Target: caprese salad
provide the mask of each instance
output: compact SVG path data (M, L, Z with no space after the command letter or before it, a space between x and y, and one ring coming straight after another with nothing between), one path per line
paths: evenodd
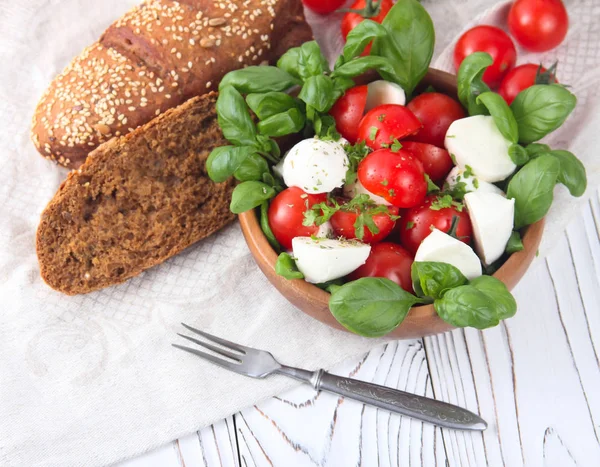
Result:
M432 303L442 319L456 326L489 327L516 313L516 302L504 284L490 275L513 253L523 248L520 235L526 226L542 219L551 206L555 184L562 183L576 197L586 191L585 167L568 151L554 149L536 142L562 124L575 106L576 98L560 84L534 85L518 93L510 107L500 95L492 92L481 78L493 59L482 51L463 58L458 74L458 100L432 89L417 87L427 71L433 51L434 35L431 19L417 0L398 0L380 24L366 19L348 33L346 46L332 70L314 41L289 50L275 66L249 67L229 73L220 84L217 111L221 130L231 145L214 149L207 162L208 175L218 183L232 176L240 181L232 195L231 210L236 213L258 208L263 232L279 255L275 270L280 275L313 283L331 293L330 310L340 323L353 332L370 337L385 335L400 324L413 305ZM374 69L382 78L357 87L352 78ZM300 140L282 155L279 145L281 136L300 134ZM370 46L370 56L360 55Z

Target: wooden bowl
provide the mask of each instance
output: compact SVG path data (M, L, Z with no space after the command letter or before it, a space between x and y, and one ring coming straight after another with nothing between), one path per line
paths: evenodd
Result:
M261 229L255 209L239 214L239 219L245 239L259 267L276 289L301 311L334 328L347 331L332 315L328 305L330 294L303 280L289 280L275 274L275 264L278 256L268 242ZM523 236L524 249L512 255L494 275L511 289L515 286L525 273L535 256L542 237L544 223L543 219L528 227ZM415 338L444 332L455 328L438 317L432 305L412 307L403 323L386 336L391 338L402 339ZM437 90L457 99L456 76L431 68L421 83L421 89L430 85ZM365 75L356 81L362 84L377 79L372 75Z

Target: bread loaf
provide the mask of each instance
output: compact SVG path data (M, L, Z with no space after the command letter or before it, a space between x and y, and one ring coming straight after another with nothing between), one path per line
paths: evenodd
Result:
M163 112L184 102L189 98L217 89L219 81L229 71L248 65L257 65L265 61L272 63L289 48L311 39L312 34L303 16L302 3L297 0L146 0L108 28L98 42L85 49L52 83L43 96L34 114L32 125L32 139L39 152L45 157L71 168L79 167L94 148L113 137L127 134Z
M124 281L176 254L188 246L220 229L235 218L229 210L230 195L234 185L233 181L216 184L209 179L205 170L205 162L212 148L226 144L218 125L215 108L216 96L215 92L193 99L153 120L124 137L115 138L93 151L81 168L70 173L44 211L37 231L36 244L42 278L53 288L69 295L85 293Z

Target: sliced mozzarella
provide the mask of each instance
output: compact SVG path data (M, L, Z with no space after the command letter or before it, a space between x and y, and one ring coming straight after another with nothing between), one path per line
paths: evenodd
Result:
M300 272L304 274L306 281L312 283L322 283L345 276L352 272L365 263L369 255L371 246L354 241L348 241L328 239L315 239L308 237L297 237L292 240L293 255L296 259L296 264Z
M493 184L479 179L472 174L465 175L465 171L458 167L454 167L447 176L446 183L451 191L460 184L460 190L466 193L478 191L495 193L504 196L504 192L499 188Z
M442 262L450 264L460 270L467 279L472 280L482 274L481 262L471 247L449 235L437 229L433 229L431 233L426 237L420 245L415 255L415 261Z
M325 238L329 237L329 235L333 233L333 229L331 223L327 221L320 225L318 230L316 234L314 235L318 238Z
M478 179L492 183L503 180L513 173L516 168L508 153L508 149L511 144L500 132L491 116L476 115L454 121L447 130L445 141L445 147L454 159L457 166L464 170L469 165Z
M402 87L397 84L383 80L379 80L371 82L367 86L367 98L365 112L367 112L375 107L385 104L390 104L405 105L406 101L406 96Z
M342 186L344 182L349 162L343 147L343 142L325 141L314 138L310 138L299 142L289 151L284 160L281 171L285 184L289 187L296 186L308 193L327 193Z
M382 197L381 197L370 192L365 188L357 178L356 182L348 185L344 185L344 195L349 198L353 198L355 196L359 194L367 194L374 203L381 205L391 206L391 203L390 203Z
M514 225L514 199L508 199L499 194L479 191L465 194L464 200L468 210L473 230L476 251L485 265L489 265L501 257L504 252Z

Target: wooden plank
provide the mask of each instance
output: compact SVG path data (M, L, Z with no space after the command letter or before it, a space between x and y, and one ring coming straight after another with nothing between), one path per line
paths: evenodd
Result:
M245 410L235 416L242 466L301 466L308 465L331 466L374 465L388 466L411 465L446 465L446 458L440 430L425 424L326 393L317 394L307 385L294 390ZM358 378L420 394L433 395L422 340L395 342L375 349L358 362L350 362L337 368L334 373Z

